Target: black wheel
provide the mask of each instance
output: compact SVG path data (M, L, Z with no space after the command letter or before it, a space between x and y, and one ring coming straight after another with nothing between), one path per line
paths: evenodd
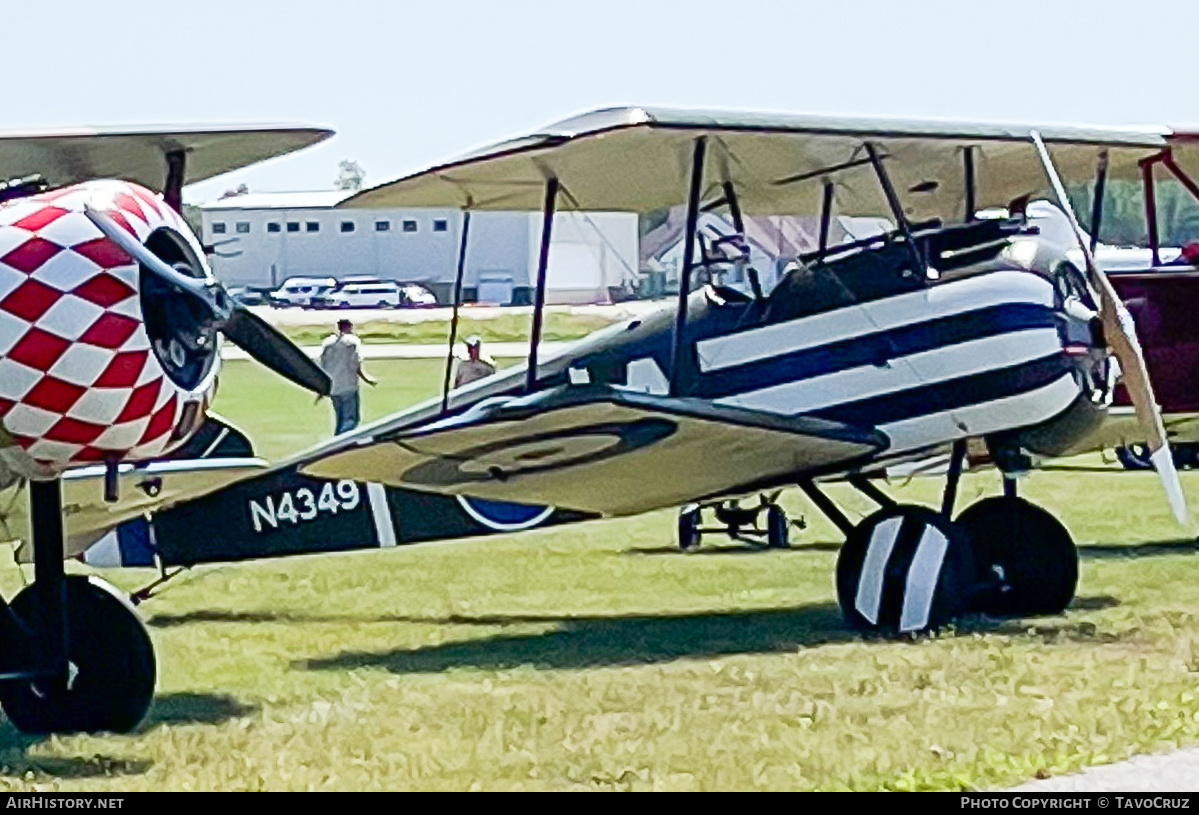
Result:
M678 535L678 546L684 551L697 547L701 539L701 533L699 529L702 520L701 509L695 509L680 511L677 525Z
M786 514L783 509L776 504L770 504L766 510L767 544L768 548L785 549L789 547L789 524Z
M849 535L839 554L836 571L838 601L846 621L857 629L894 635L936 630L966 611L966 598L974 580L974 567L969 544L956 526L938 513L924 507L901 505L882 509L860 522Z
M976 604L979 611L996 616L1030 616L1062 613L1074 597L1078 578L1078 553L1068 531L1052 514L1018 497L992 497L976 502L961 513L956 522L970 541L980 586L992 588L980 592Z
M1144 444L1135 444L1124 447L1117 448L1115 452L1120 463L1128 470L1143 470L1152 469L1148 447Z
M70 576L65 578L68 624L68 658L70 673L66 688L45 681L0 683L0 704L14 726L23 733L38 734L111 731L121 733L131 731L142 721L152 702L156 679L156 664L152 645L146 629L128 601L109 585L92 577ZM18 660L25 665L36 664L39 648L46 646L46 627L37 584L21 589L11 604L12 611L28 630L33 640L22 648ZM10 638L4 647L21 646L21 639Z
M1176 468L1180 470L1193 468L1199 465L1199 446L1192 444L1172 443L1171 446L1172 455Z

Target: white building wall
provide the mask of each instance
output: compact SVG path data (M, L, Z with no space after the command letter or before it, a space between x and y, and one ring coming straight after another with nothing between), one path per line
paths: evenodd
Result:
M456 269L463 214L456 210L340 210L327 207L238 209L227 200L202 211L202 241L215 249L210 259L216 277L230 285L276 286L293 275L344 278L354 274L426 284L443 301L449 301ZM607 301L607 290L635 272L638 254L637 217L626 213L565 213L556 215L546 296L550 303ZM516 302L530 302L536 273L541 219L539 214L472 213L464 284L466 301L475 300L481 284L491 293L507 291ZM224 224L224 233L215 232L217 224ZM375 227L380 222L388 224L386 230Z

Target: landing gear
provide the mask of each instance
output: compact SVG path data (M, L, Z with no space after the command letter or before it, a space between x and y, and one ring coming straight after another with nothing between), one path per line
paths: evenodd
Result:
M152 702L157 674L152 644L145 627L124 598L107 583L82 576L71 576L64 579L68 632L66 674L0 684L0 703L12 724L22 732L36 734L113 731L128 732L140 723ZM33 664L44 658L51 625L45 616L46 608L36 583L17 594L9 608L28 632L18 651L24 663Z
M853 528L839 554L836 571L838 601L846 621L856 629L891 634L911 634L937 629L967 610L966 601L975 579L975 568L969 543L957 526L932 509L911 505L892 505L870 515Z
M970 541L979 589L973 609L992 616L1011 617L1057 614L1063 612L1074 597L1078 578L1078 556L1076 547L1065 527L1047 511L1013 495L981 499L958 515L956 523Z
M721 533L734 539L773 549L789 549L789 530L792 523L800 528L804 527L803 519L793 522L789 520L784 510L776 503L779 493L770 496L762 495L759 506L743 507L736 501L728 501L709 507L698 505L688 505L680 510L677 524L678 544L681 550L688 550L698 546L704 533ZM704 508L713 509L717 521L723 526L703 528L703 512Z
M678 544L681 550L687 551L699 545L702 535L700 527L702 522L702 510L697 506L689 506L680 511L677 524L678 538Z
M1153 468L1147 444L1138 443L1115 449L1116 457L1126 470L1148 470ZM1179 470L1199 467L1199 445L1182 443L1172 443L1170 447L1175 466Z
M18 593L10 605L0 607L0 704L15 727L24 732L40 734L107 731L126 732L136 727L149 709L155 688L156 668L152 645L145 628L130 605L115 590L98 579L64 575L61 484L57 481L30 481L30 513L34 554L35 582Z

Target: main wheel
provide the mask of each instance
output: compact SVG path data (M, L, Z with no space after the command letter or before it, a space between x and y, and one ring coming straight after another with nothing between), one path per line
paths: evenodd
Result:
M677 526L679 548L685 551L693 548L700 543L701 537L700 527L702 518L701 511L698 507L693 509L685 509L679 513Z
M785 549L789 547L789 524L785 511L776 504L770 504L766 510L767 547L777 549Z
M992 497L976 502L961 513L956 522L969 539L980 585L992 585L993 590L980 592L977 610L996 616L1030 616L1062 613L1074 597L1078 578L1078 553L1068 531L1052 514L1020 497Z
M152 702L156 679L156 663L149 635L133 608L115 589L98 579L70 575L64 579L67 608L69 676L66 685L45 680L0 682L0 704L14 726L24 733L39 734L112 731L121 733L131 731L142 721ZM39 663L38 654L45 648L48 628L37 584L22 589L11 602L12 611L28 630L32 640L23 647L19 662L28 666ZM21 648L19 639L3 646Z
M846 621L855 628L895 635L933 630L946 624L966 610L965 598L973 583L974 568L969 545L956 526L931 509L907 504L882 509L860 522L852 531L840 551L836 571L838 601Z
M1124 447L1116 448L1116 456L1126 470L1143 470L1152 469L1152 464L1150 460L1148 447L1144 444L1135 444Z

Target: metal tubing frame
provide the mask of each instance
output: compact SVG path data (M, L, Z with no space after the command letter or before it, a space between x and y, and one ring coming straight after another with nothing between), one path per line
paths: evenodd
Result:
M560 185L557 177L551 175L546 182L535 297L525 389L530 394L536 385L538 348L542 331L548 258L557 197Z
M1109 160L1108 152L1104 150L1100 154L1096 172L1095 192L1092 204L1090 239L1090 252L1095 253L1099 242L1099 234L1102 224L1103 204Z
M947 520L951 518L957 494L964 463L967 452L967 442L964 438L954 441L945 489L943 495L941 513Z
M899 229L908 245L917 270L922 276L927 277L927 268L920 252L914 241L910 225L905 214L902 209L902 204L894 187L883 165L877 149L874 144L867 142L865 148L881 185L885 196L896 220Z
M820 217L818 250L822 255L827 249L835 186L831 180L827 179L823 182L821 213Z
M976 220L976 177L973 150L973 146L964 147L963 158L964 184L965 190L965 207L964 220L968 222Z
M1160 254L1160 241L1158 229L1155 183L1153 167L1159 160L1159 156L1141 162L1142 183L1145 201L1145 211L1149 244L1151 252L1151 262L1154 267L1161 265Z
M722 185L724 199L728 206L734 227L739 234L745 239L744 219L736 193L732 182L726 180ZM751 267L747 266L746 271L755 299L760 300L764 297L759 276L756 270Z
M851 475L847 480L852 486L871 500L883 508L888 508L896 506L897 502L872 483L865 477L861 475Z
M669 391L670 396L679 396L685 352L684 333L687 315L687 303L690 292L691 267L694 261L694 249L703 180L703 171L706 153L706 138L698 137L694 143L684 241L684 254L679 276L679 291L675 325L671 339L671 365Z
M178 213L182 215L182 191L186 178L186 152L181 150L170 151L165 155L167 171L163 191L164 202Z
M820 490L813 480L800 481L798 485L808 497L825 516L847 536L853 532L855 526L843 512L826 496Z
M467 246L471 214L470 210L465 210L463 214L458 258L455 282L453 292L453 304L446 362L444 373L441 413L446 414L448 407L448 397L453 358L453 353L457 334L466 260Z
M46 625L45 654L50 669L56 674L66 675L69 635L65 587L63 506L61 480L54 479L49 481L29 480L30 526L33 540L35 581L32 588L38 592Z

